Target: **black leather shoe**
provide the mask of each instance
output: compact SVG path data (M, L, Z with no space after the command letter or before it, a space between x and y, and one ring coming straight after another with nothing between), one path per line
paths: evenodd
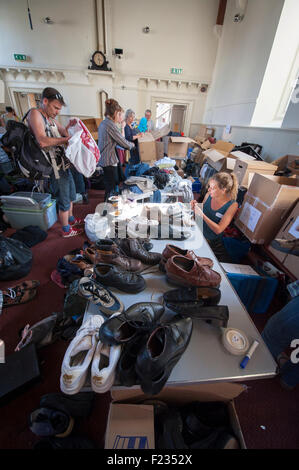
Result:
M97 281L104 285L108 287L114 287L124 292L129 293L136 293L140 292L146 288L146 283L143 277L139 274L129 272L125 270L120 267L113 265L100 263L96 265L94 270L95 276Z
M116 372L116 382L120 385L128 387L139 384L139 380L135 370L135 366L137 355L147 338L147 336L141 336L132 341L125 344L122 349L121 355L118 362Z
M121 250L125 252L126 255L139 260L144 264L153 265L159 264L162 256L160 253L150 252L146 250L144 246L138 238L135 239L131 238L126 239L121 239L120 244Z
M226 328L228 323L229 317L229 311L227 306L221 306L217 305L211 306L204 306L199 302L190 302L188 303L166 304L169 309L179 314L184 317L190 317L194 319L203 320L212 325Z
M99 330L99 339L105 344L112 345L123 344L129 341L135 341L138 336L143 335L153 329L164 312L164 306L158 303L150 302L141 302L133 305L121 314L111 317L103 323Z
M187 287L185 288L173 289L164 293L163 296L165 303L177 303L202 302L202 305L217 305L219 302L221 297L221 293L220 289L211 287Z
M186 318L182 319L177 319L171 323L166 324L159 326L152 332L145 345L140 351L137 357L136 366L136 371L140 381L141 387L144 393L153 395L159 393L168 379L173 368L179 360L186 349L189 343L191 337L193 324L191 318Z
M188 449L188 448L184 441L182 434L183 424L182 419L179 412L173 409L169 409L166 413L161 414L156 418L155 414L155 432L157 428L157 448L160 449Z

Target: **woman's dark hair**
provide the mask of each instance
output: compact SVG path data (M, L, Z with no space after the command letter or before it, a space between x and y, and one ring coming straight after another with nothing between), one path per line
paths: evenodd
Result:
M107 99L105 102L105 114L106 118L108 115L110 118L114 118L116 112L123 111L123 110L117 101L113 99Z
M66 106L66 104L62 96L59 92L59 91L54 88L48 87L44 89L41 96L41 100L43 100L45 97L50 102L56 99L57 100L64 106Z
M12 107L8 106L4 109L6 109L6 112L10 113L14 112L14 109Z

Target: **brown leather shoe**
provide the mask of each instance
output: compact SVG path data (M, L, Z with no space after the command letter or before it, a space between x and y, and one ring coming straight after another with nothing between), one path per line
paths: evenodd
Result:
M189 259L183 256L177 256L179 255L169 258L165 266L167 278L168 281L176 285L190 287L188 286L218 287L221 281L221 275L207 266L201 266L197 260Z
M143 263L147 265L155 265L159 263L162 255L160 253L150 252L145 249L139 238L128 238L126 239L121 239L120 244L121 250L126 253L127 256L130 256L141 261Z
M165 266L168 259L172 257L177 255L187 257L188 259L192 259L197 261L201 266L207 266L212 269L214 263L213 262L210 258L207 258L201 257L195 254L194 251L189 250L185 250L173 245L169 244L168 243L162 253L162 258L160 262L159 267L162 272L165 272Z
M127 271L132 272L137 272L141 271L143 267L142 263L138 260L127 256L121 253L115 244L115 246L111 248L104 247L96 249L95 262L96 264L101 263L110 264L118 266Z
M80 269L84 271L86 269L93 269L93 264L90 264L92 263L86 261L83 257L79 258L75 258L77 257L73 255L66 255L65 254L64 259L70 263L75 265L76 266Z

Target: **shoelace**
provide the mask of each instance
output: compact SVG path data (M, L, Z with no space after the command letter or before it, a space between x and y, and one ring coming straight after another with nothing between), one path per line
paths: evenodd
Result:
M143 308L140 313L140 317L136 320L132 320L129 318L128 317L124 311L124 317L128 324L133 327L137 329L148 330L149 326L148 317L147 312L148 312L146 308Z
M3 295L8 297L12 299L12 300L16 298L17 294L17 293L15 289L16 288L10 288L6 289L10 292L7 292L9 293L3 292Z
M94 299L96 298L100 298L103 302L108 303L112 302L113 300L112 298L107 291L103 289L99 289L95 284L92 283L86 286L85 285L85 289L92 294Z

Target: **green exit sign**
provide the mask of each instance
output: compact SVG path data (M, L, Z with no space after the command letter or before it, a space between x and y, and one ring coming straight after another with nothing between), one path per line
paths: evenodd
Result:
M171 73L174 74L181 74L183 73L183 69L181 68L171 68Z
M25 61L27 60L27 56L22 54L14 54L14 59L17 61Z

